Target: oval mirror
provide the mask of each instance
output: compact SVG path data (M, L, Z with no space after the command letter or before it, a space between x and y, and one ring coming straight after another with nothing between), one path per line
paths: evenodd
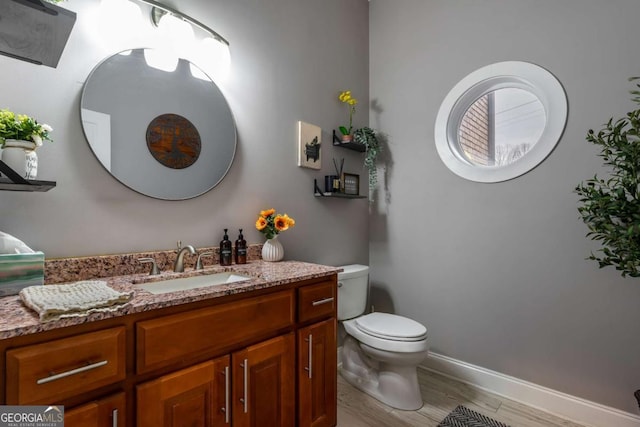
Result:
M438 154L449 169L463 178L480 182L497 182L515 178L534 168L548 156L559 141L565 126L567 114L567 101L563 88L553 75L539 66L525 62L509 61L486 66L468 75L451 90L441 105L435 124L435 141Z
M167 200L183 200L199 196L215 187L225 176L232 164L236 147L236 131L234 119L226 99L215 83L195 65L184 59L169 61L163 60L162 52L154 49L135 49L114 55L106 59L91 72L84 86L81 101L81 116L84 133L93 152L103 167L124 185L147 196Z

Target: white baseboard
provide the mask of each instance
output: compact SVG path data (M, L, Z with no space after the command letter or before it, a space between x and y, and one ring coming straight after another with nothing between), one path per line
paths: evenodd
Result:
M435 353L429 353L429 357L419 367L440 373L498 395L588 426L601 427L640 427L640 417L636 415L557 391L506 375Z

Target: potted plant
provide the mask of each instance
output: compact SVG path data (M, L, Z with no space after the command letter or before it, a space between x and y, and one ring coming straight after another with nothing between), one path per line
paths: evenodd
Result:
M352 123L353 115L355 112L356 106L359 101L351 96L351 91L347 90L340 93L338 99L347 105L349 112L349 124L348 128L344 126L340 126L339 129L342 135L341 138L343 142L350 142L353 140L352 129L353 131Z
M257 230L264 234L267 239L262 248L262 259L271 262L280 261L284 256L284 250L282 244L278 241L277 236L279 233L287 230L291 227L295 226L295 220L286 214L277 214L274 208L261 211L255 225Z
M600 155L609 171L609 178L603 179L596 175L578 185L574 191L581 196L578 210L582 219L589 228L588 237L601 242L602 248L598 250L599 255L591 254L588 259L597 261L600 267L613 266L620 271L622 276L640 277L640 106L615 122L612 117L605 125L603 129L597 132L589 130L586 139L600 147ZM640 104L640 89L630 91L636 104ZM634 76L630 81L638 79Z
M53 129L48 124L40 124L33 118L22 114L18 114L6 109L0 110L0 148L2 148L2 161L23 177L27 179L35 179L37 172L37 157L35 150L42 145L45 140L52 141L49 134Z

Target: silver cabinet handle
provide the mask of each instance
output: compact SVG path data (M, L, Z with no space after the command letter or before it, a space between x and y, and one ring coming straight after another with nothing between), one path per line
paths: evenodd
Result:
M243 394L243 398L240 399L240 402L242 402L244 406L244 413L248 413L248 400L247 396L248 392L248 360L244 358L244 362L240 365L243 369L243 388L244 386Z
M230 367L226 366L224 370L225 384L225 406L221 409L225 414L225 423L229 425L230 419L230 413L229 408L230 400L229 402L230 392L230 377L229 373Z
M324 299L318 300L312 302L312 306L316 306L332 302L334 301L334 299L333 297L329 297Z
M84 372L94 369L98 368L107 364L108 363L107 359L99 362L91 364L64 372L50 376L45 378L39 379L35 382L39 385L51 382L60 379Z
M312 358L313 346L312 335L310 334L308 339L304 340L308 342L308 367L303 368L308 372L308 378L312 380Z
M118 409L113 409L112 414L112 427L118 427Z

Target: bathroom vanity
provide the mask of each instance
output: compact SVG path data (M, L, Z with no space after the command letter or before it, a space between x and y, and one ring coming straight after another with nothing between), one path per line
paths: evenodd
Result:
M133 285L142 275L107 278L108 284L118 290L137 289L132 301L116 313L98 314L43 323L15 297L0 298L0 362L5 367L0 388L0 403L10 405L65 405L65 426L247 426L336 426L336 322L337 268L297 262L270 263L254 261L242 266L232 266L233 270L252 278L244 282L154 295ZM211 267L212 272L221 271L222 267Z

